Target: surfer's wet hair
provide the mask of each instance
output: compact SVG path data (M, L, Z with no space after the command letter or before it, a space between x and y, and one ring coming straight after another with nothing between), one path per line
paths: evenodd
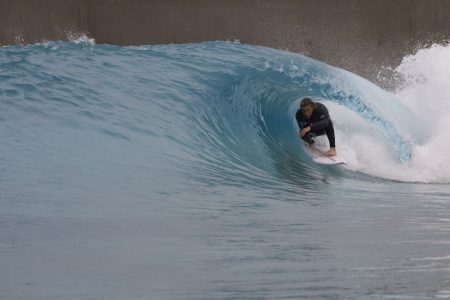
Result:
M310 106L314 108L315 107L315 103L312 99L308 98L305 98L301 100L300 107L303 108L307 106Z

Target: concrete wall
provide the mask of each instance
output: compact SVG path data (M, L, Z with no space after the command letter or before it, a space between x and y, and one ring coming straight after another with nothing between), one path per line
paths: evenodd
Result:
M256 44L302 53L356 73L375 81L382 66L396 66L405 54L411 53L418 45L435 41L442 41L450 37L450 0L0 0L0 44L29 43L54 39L67 39L68 33L84 32L98 42L123 45L198 42L212 40L239 40L243 43Z

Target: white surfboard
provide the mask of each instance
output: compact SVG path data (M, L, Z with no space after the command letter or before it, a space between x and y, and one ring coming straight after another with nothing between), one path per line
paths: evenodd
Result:
M340 155L332 156L328 156L324 155L325 151L324 149L317 147L312 146L314 147L310 148L307 148L309 153L310 153L313 161L320 164L334 165L337 164L344 164L347 162L339 156Z
M312 158L316 163L323 164L331 165L340 164L344 164L347 162L337 155L335 156L325 156L313 155Z

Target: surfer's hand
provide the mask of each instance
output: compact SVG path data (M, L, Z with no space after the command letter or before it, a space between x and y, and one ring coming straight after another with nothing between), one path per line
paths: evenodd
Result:
M308 133L310 131L310 127L309 126L304 128L300 131L300 137L303 138L307 132Z

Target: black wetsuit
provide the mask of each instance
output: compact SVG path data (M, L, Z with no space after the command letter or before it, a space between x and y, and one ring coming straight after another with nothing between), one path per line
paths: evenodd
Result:
M310 144L314 143L313 137L316 136L326 134L328 138L331 147L335 147L335 138L333 125L329 115L328 110L325 105L315 102L315 107L311 116L309 119L306 119L300 108L296 114L296 119L300 130L309 126L311 130L306 134L301 138Z

